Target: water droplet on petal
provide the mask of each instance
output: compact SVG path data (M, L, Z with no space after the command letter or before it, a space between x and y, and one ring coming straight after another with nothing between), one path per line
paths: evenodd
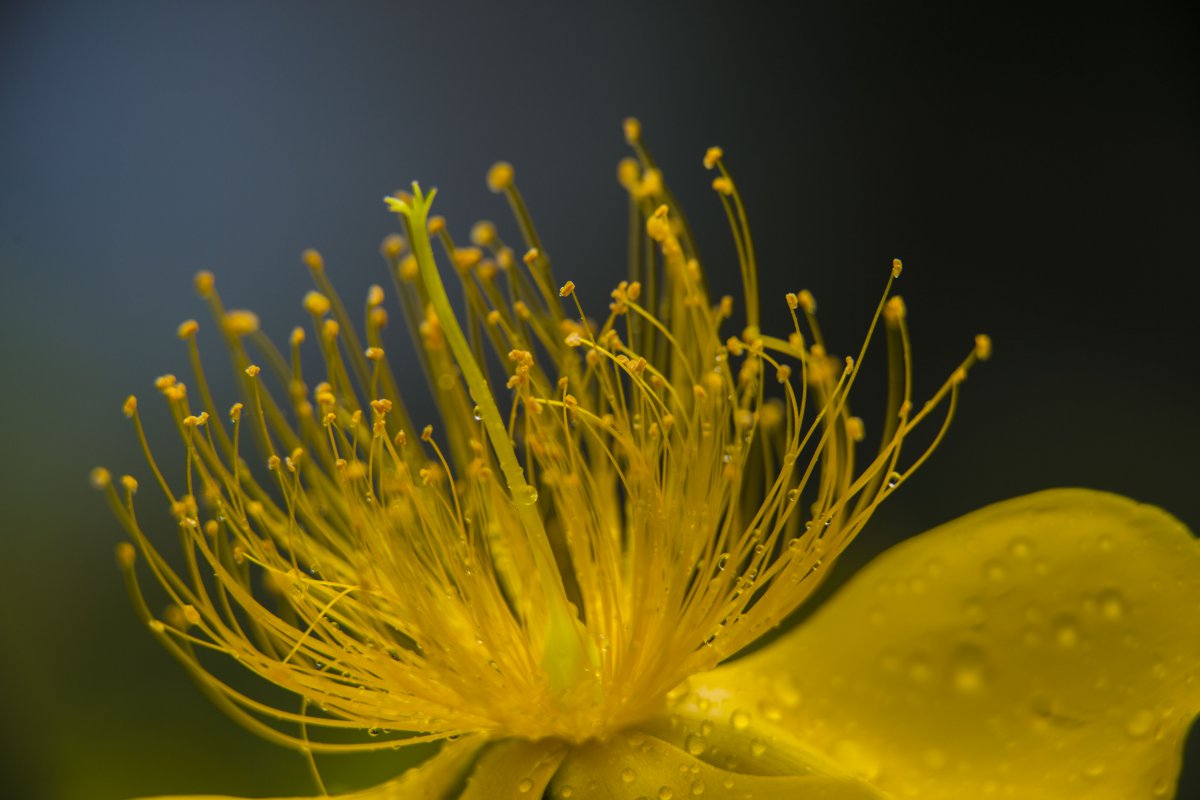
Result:
M702 795L705 790L705 785L703 781L698 778L691 783L690 790L692 795L697 796Z
M532 486L527 485L514 491L513 496L514 502L519 506L532 506L538 501L538 490Z
M524 794L532 790L534 783L532 779L528 778L524 778L519 782L517 787L519 792Z
M1073 617L1064 615L1056 619L1054 626L1054 631L1055 641L1060 647L1067 648L1072 648L1079 644L1081 636L1079 628Z
M1154 725L1154 715L1149 711L1143 710L1136 713L1128 722L1126 726L1126 730L1129 735L1133 737L1138 738L1145 736L1150 733Z
M659 788L657 795L660 800L672 800L674 793L670 787L666 786L663 786Z
M1110 620L1117 620L1124 616L1126 612L1126 603L1124 598L1121 593L1114 589L1106 589L1098 595L1097 600L1100 613L1106 618Z
M632 783L636 779L637 775L635 770L631 768L624 768L621 773L621 780L626 783Z
M748 728L751 722L751 717L749 713L743 709L737 709L732 712L730 720L735 730L744 730Z
M707 750L707 742L703 736L694 733L688 735L685 740L685 747L687 752L695 757L701 755Z
M952 655L951 664L951 672L953 685L956 690L965 694L973 694L982 690L986 682L986 658L984 652L977 646L970 644L962 644L957 647Z

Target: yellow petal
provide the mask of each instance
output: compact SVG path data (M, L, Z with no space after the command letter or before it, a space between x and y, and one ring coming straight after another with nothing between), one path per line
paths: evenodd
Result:
M1129 799L1172 796L1177 778L1182 742L1200 701L1200 543L1176 520L1160 510L1113 495L1084 490L1053 490L990 506L898 546L867 567L798 630L752 656L691 680L689 693L675 704L691 721L704 714L784 751L795 745L798 760L819 765L826 757L895 796L952 799L984 797Z
M552 740L530 741L510 740L497 743L483 753L471 774L460 800L533 800L542 796L548 783L568 752L565 744Z
M419 765L408 770L397 778L375 787L361 791L337 795L331 798L324 796L316 798L280 798L276 800L443 800L451 795L462 784L465 771L483 743L478 736L448 743L433 757ZM205 795L201 796L179 796L148 798L146 800L239 800L226 796Z
M862 782L814 775L802 776L766 776L734 773L709 764L658 738L638 732L625 732L605 742L593 742L573 748L553 779L550 796L554 798L578 798L582 800L633 800L641 797L662 800L690 800L700 796L708 800L751 798L755 800L882 800L883 796Z

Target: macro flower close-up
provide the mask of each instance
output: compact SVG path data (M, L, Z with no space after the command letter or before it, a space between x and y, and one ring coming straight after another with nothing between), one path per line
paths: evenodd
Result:
M955 798L1172 797L1184 738L1200 703L1200 543L1168 513L1112 494L1057 488L989 506L885 552L805 620L754 648L810 598L880 505L909 481L946 435L975 368L993 355L991 339L978 334L930 397L914 397L912 345L898 259L880 269L881 296L858 343L841 355L825 339L810 291L760 299L755 249L743 200L720 147L703 154L735 245L741 295L714 297L693 234L632 118L624 132L634 152L616 170L630 205L628 275L606 287L578 286L555 271L508 163L493 165L486 183L512 207L514 239L489 220L473 224L466 245L454 223L431 213L436 191L418 186L385 198L402 227L381 245L390 282L367 289L361 322L348 311L318 251L303 253L315 287L302 300L310 320L277 349L250 311L227 308L209 271L194 280L240 380L237 402L219 404L208 386L195 319L178 328L193 374L155 380L182 442L183 485L171 485L159 464L166 446L148 441L137 396L124 403L149 464L150 478L92 473L130 537L116 553L138 616L225 712L253 732L304 754L321 797L327 795L315 756L440 744L435 754L386 783L344 798ZM164 557L160 533L142 525L143 490L161 494L178 527L183 560ZM886 396L877 419L858 417L860 375L876 367L886 375ZM792 326L779 332L760 327L762 302L785 304ZM388 359L405 329L419 356L420 374ZM435 398L437 420L414 420L406 398L423 389Z

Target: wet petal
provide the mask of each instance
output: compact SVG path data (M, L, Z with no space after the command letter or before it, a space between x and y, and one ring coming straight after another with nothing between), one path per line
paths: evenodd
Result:
M567 754L566 744L552 740L530 741L510 740L497 743L484 752L473 770L460 800L532 800L542 797L546 787Z
M658 738L638 732L627 732L602 743L593 742L572 749L551 783L551 797L593 800L633 800L637 798L656 798L660 800L682 800L699 796L706 798L751 798L758 800L882 800L882 796L861 781L813 775L801 776L767 776L736 773L709 764Z
M388 782L365 790L333 796L332 800L444 800L462 784L464 774L483 742L477 737L447 743L435 756ZM146 800L239 800L226 796L205 795L201 796L162 796ZM275 800L331 800L328 796L310 798L279 798Z
M809 747L893 795L922 797L1121 798L1171 796L1177 779L1182 742L1200 701L1200 543L1176 520L1160 510L1113 495L1083 490L1053 490L990 506L898 546L870 565L797 631L752 656L691 680L690 691L675 703L692 720L703 717L814 763Z

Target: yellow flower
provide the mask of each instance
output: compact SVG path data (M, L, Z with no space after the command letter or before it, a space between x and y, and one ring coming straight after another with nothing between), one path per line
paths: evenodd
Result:
M877 508L933 451L952 418L966 372L992 349L983 335L932 398L914 403L905 306L891 291L902 264L888 264L883 296L856 357L837 360L826 350L810 292L786 295L792 329L776 336L761 330L755 255L742 201L717 147L703 157L732 228L744 288L743 331L728 335L734 300L711 296L688 228L630 120L625 132L637 155L618 168L632 209L631 274L613 289L607 317L589 320L574 282L558 284L507 163L492 168L487 184L509 199L528 251L519 259L490 222L474 226L471 247L458 246L422 189L387 199L406 230L382 248L440 418L438 426L417 425L403 399L420 380L386 358L384 289L370 287L362 340L314 250L304 256L317 288L304 298L325 378L311 387L303 376L305 329L294 330L286 355L274 349L251 312L225 309L207 272L196 277L236 366L243 400L219 414L201 367L194 320L179 326L194 368L194 390L171 375L157 379L187 451L184 485L174 489L154 461L133 396L124 405L183 539L183 566L173 567L145 534L134 511L135 478L93 473L133 540L117 551L135 606L150 629L232 717L274 741L311 755L445 742L432 760L354 798L861 798L1122 798L1171 796L1178 770L1180 743L1200 703L1200 545L1180 524L1161 511L1098 492L1059 489L992 506L897 547L864 571L804 625L751 655L730 661L801 605ZM876 333L887 351L889 397L877 433L851 412L849 399ZM430 237L438 239L466 300L461 323L443 285ZM138 581L138 553L170 604L156 617ZM905 441L930 416L937 419L914 456Z

